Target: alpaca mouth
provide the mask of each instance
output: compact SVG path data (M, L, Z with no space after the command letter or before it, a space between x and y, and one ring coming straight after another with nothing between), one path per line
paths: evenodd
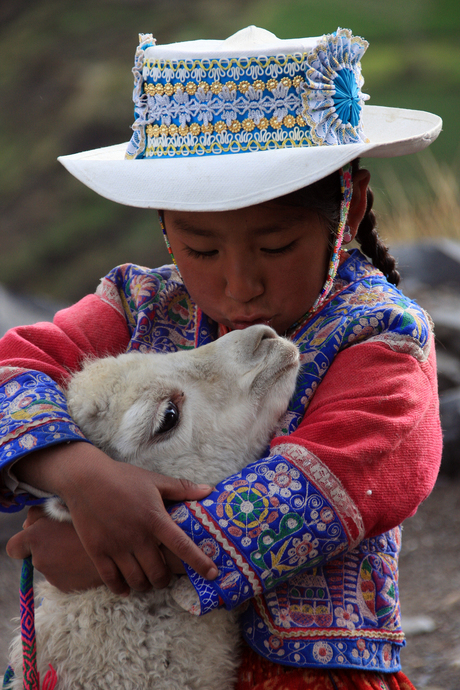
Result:
M285 349L283 360L280 365L269 372L265 366L255 377L251 386L251 390L268 390L281 379L289 375L293 369L298 370L300 357L297 349L294 346L287 351Z

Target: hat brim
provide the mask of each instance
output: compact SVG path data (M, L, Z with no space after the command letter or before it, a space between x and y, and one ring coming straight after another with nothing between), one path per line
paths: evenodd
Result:
M364 106L362 114L364 131L370 143L290 148L232 154L129 160L124 159L127 143L59 157L59 161L79 180L102 196L119 203L131 206L158 209L188 211L222 211L242 208L273 199L301 188L321 179L357 157L393 157L421 151L435 140L442 128L442 119L432 113L377 106Z

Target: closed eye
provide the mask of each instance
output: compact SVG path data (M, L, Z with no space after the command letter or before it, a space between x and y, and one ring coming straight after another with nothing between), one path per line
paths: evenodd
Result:
M290 243L289 244L279 248L262 248L261 251L267 254L272 255L277 255L287 253L292 250L295 249L296 243L297 245L297 240L295 240Z
M174 428L177 424L179 420L180 416L178 407L173 401L169 401L165 409L160 425L158 429L156 429L155 434L163 434L169 431Z
M200 259L208 258L212 258L218 254L218 250L202 251L195 250L187 246L183 248L187 255L193 258L202 258Z

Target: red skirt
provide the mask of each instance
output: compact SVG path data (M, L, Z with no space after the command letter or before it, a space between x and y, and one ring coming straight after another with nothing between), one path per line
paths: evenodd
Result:
M245 647L235 690L416 690L412 684L402 672L386 673L348 669L318 669L289 667L273 663L261 657L249 648Z

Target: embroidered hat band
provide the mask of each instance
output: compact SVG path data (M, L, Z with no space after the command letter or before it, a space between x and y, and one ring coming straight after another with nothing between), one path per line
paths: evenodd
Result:
M132 139L127 143L65 156L59 159L72 174L101 195L123 204L158 209L188 211L222 211L241 208L279 197L315 182L361 156L391 157L416 152L428 146L439 134L442 124L438 116L426 112L366 105L367 96L362 93L361 59L367 47L367 42L343 28L322 37L282 39L258 27L247 27L223 41L200 40L158 46L150 34L142 34L133 69L135 116Z
M141 42L136 54L134 99L136 120L133 126L134 133L127 150L126 158L147 158L165 156L213 155L291 147L344 144L366 142L360 117L363 103L369 97L360 93L363 82L360 60L368 45L362 38L354 37L348 29L338 29L336 33L325 36L303 52L246 55L239 57L212 55L203 58L196 50L180 60L165 57L161 48L156 46L152 35L141 35ZM254 29L249 28L227 40L227 50ZM276 36L265 32L276 43Z

